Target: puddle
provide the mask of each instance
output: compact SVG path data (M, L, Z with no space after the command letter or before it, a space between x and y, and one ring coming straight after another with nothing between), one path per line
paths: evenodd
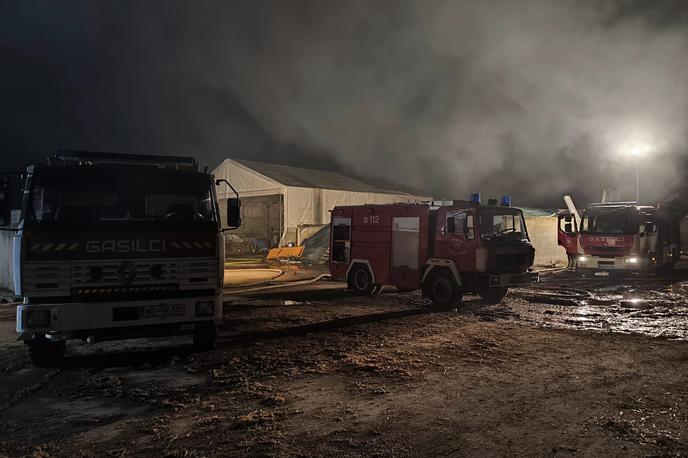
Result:
M514 295L522 300L511 300L509 305L518 318L546 327L633 333L672 339L688 340L688 282L645 284L636 284L630 280L623 283L568 290L553 288L540 288L517 290Z

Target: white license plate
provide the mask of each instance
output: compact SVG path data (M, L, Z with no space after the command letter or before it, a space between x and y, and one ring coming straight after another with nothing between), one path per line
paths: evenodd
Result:
M598 268L604 270L612 270L616 267L613 265L598 265Z
M185 315L185 305L157 305L155 306L147 306L141 307L140 312L141 317L146 318L158 317L171 316L181 316Z

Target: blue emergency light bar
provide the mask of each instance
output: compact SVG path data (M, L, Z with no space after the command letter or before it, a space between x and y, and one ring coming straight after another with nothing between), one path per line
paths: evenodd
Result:
M511 206L511 196L509 195L504 195L503 197L502 195L501 204L503 206L507 206L507 207Z
M479 193L472 193L470 196L470 201L477 204L481 204L481 194Z

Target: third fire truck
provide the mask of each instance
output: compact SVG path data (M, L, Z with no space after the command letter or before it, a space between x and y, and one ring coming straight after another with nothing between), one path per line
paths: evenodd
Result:
M578 265L580 270L636 271L659 272L671 270L679 259L680 251L680 240L679 219L673 209L666 205L650 206L638 205L632 202L611 202L613 203L593 204L582 210L580 225L578 233L569 232L566 236L578 238L579 250ZM561 235L562 228L561 223L559 229Z
M393 285L402 290L420 290L436 305L444 307L458 305L465 293L476 293L489 302L499 302L507 293L509 287L527 284L538 280L537 274L531 271L535 251L529 239L522 210L510 206L510 198L504 198L501 206L491 199L490 205L481 205L478 195L470 201L458 201L412 204L367 205L335 207L332 212L329 268L333 277L347 281L349 288L361 295L371 294L383 285Z

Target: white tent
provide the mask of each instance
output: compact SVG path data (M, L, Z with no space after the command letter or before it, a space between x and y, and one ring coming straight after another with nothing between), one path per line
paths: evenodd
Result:
M329 223L331 209L340 205L379 204L403 202L416 202L432 200L430 196L415 195L399 189L388 189L357 180L332 172L249 161L226 159L213 172L217 179L227 179L238 192L242 200L242 228L238 232L239 236L267 239L269 245L284 245L290 242L299 243L302 230L309 228L317 228ZM218 198L221 202L233 196L227 185L218 188Z

